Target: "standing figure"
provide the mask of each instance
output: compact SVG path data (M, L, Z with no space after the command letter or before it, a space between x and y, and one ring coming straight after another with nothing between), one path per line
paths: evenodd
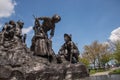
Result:
M61 60L60 57L63 56L64 56L65 60L70 61L70 63L77 63L78 61L79 51L77 47L73 41L72 40L70 35L66 34L64 34L64 40L65 42L62 46L58 53L58 59ZM62 61L57 61L60 62L64 62Z
M54 55L54 52L52 48L52 41L51 40L54 35L55 25L55 23L59 22L61 18L59 17L61 16L55 15L51 18L49 17L43 17L35 18L35 24L33 28L35 33L35 34L32 39L31 51L34 51L34 55L46 57L50 59L51 58L53 57L50 57ZM50 33L50 39L48 36L48 31L52 31ZM41 21L44 23L40 24L40 22Z
M34 17L35 19L33 30L34 30L34 35L32 39L32 44L30 49L32 50L30 51L35 51L35 47L36 37L39 33L40 23L38 19L39 18Z
M10 23L6 23L2 30L4 38L2 39L9 40L13 39L14 35L14 33L16 26L15 22L12 20L10 21L8 22Z
M48 55L48 51L47 44L46 35L45 35L43 30L42 29L41 27L39 34L34 37L35 39L35 49L34 53L35 51L35 55L41 56L45 56Z
M50 31L51 31L50 34L50 38L48 39L52 39L52 38L54 35L55 27L55 23L58 23L61 19L62 18L58 15L54 15L52 18L46 17L39 17L38 20L42 20L43 22L41 26L46 35L48 36L47 32Z
M4 43L4 39L5 39L4 35L6 32L6 30L9 24L7 23L6 22L3 28L1 33L0 31L1 37L0 44L3 44Z
M5 23L5 24L3 28L1 34L2 34L1 38L2 37L0 41L1 44L5 43L3 42L6 41L17 41L15 42L21 41L22 43L22 30L24 23L20 21L14 22L16 21L10 20L9 23Z
M22 30L24 23L21 21L17 21L15 29L15 33L14 38L17 40L21 40L22 42Z

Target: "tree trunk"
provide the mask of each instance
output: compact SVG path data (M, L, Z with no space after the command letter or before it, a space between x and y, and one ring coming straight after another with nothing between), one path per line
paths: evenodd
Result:
M94 66L94 70L95 68L95 58L93 62Z

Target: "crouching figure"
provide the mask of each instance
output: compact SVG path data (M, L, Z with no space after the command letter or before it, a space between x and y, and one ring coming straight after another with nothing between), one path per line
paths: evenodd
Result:
M67 61L71 63L76 63L80 60L78 60L79 55L79 51L77 47L73 41L72 40L71 35L65 34L64 35L64 40L65 42L60 49L58 53L57 58L58 63L65 63L63 62Z

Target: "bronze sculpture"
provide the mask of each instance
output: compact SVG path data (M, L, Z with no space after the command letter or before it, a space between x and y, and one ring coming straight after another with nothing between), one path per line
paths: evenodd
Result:
M35 34L32 39L31 51L35 52L34 53L34 55L45 57L49 58L50 60L54 54L54 52L52 48L52 41L51 40L54 35L55 25L55 23L57 23L61 20L60 16L56 15L55 14L52 18L48 17L43 17L35 18L35 21L33 29L34 29L34 34ZM48 31L52 31L50 33L50 39L48 36ZM39 19L41 21L42 19L43 23L41 24L40 25Z
M43 22L41 26L46 35L47 35L47 32L51 30L50 34L50 38L48 39L52 39L53 35L54 37L55 24L56 23L58 23L61 19L62 18L58 15L54 15L52 18L46 17L39 17L38 20L43 20Z
M22 41L22 30L24 23L22 21L18 21L16 22L12 20L10 20L9 23L5 23L4 27L3 28L1 33L2 35L1 43L4 43L4 40L18 40Z
M78 61L79 51L77 47L73 41L72 40L71 35L65 34L64 35L64 40L65 42L62 46L58 53L58 57L57 60L58 58L58 63L62 63L64 61L61 60L61 56L64 56L65 60L69 61L71 63L77 63L79 60Z
M57 59L61 60L62 56L66 59L62 61L63 63L68 60L68 63L62 64L57 64L55 59L52 58L55 58L55 56L54 52L52 48L52 41L50 40L53 35L54 35L54 31L52 27L49 26L52 21L52 18L50 18L50 22L51 20L50 24L49 21L42 22L44 23L48 23L49 25L44 25L39 23L39 19L37 18L35 18L35 25L34 27L35 35L33 36L32 43L33 52L31 52L29 48L25 45L26 36L27 36L26 34L22 35L22 30L24 23L20 21L15 22L13 20L8 23L6 23L4 27L0 33L0 43L1 41L0 48L0 80L14 80L12 79L19 80L36 80L34 79L41 80L72 80L70 79L76 80L81 79L79 78L88 76L88 73L86 68L83 64L79 63L76 62L78 62L78 60L79 52L77 47L72 40L71 36L67 34L64 35L65 42L61 49L60 48L59 54ZM49 37L48 39L48 34L46 33L50 30L52 31L50 39ZM55 62L50 63L52 59L55 61ZM78 64L68 64L71 63L77 63ZM60 21L60 18L57 20L55 21ZM46 29L46 27L50 27ZM46 56L45 58L42 56ZM35 55L37 55L37 56L33 56ZM33 54L34 51L34 55Z

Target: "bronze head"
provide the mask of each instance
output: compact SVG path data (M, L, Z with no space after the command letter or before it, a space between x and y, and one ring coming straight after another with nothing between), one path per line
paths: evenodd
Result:
M19 20L18 22L17 20L17 24L21 27L19 28L23 28L24 22L23 22Z
M64 38L65 42L67 42L72 40L70 35L68 34L64 34Z
M15 22L12 20L10 20L9 23L11 25L15 25Z
M59 15L55 14L52 18L52 20L56 23L60 21L61 19L61 17Z

